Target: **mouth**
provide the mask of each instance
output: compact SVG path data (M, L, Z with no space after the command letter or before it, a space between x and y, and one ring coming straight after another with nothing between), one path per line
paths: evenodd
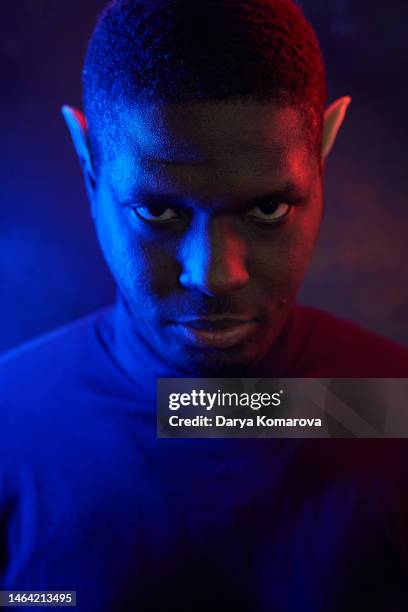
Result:
M210 317L212 318L194 319L187 319L171 323L177 333L182 336L183 340L191 346L204 348L227 349L233 348L248 339L254 332L258 325L256 319L245 317Z

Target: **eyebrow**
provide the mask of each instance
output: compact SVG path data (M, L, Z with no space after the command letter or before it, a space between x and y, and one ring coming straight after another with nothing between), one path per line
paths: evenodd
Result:
M242 208L255 206L259 203L263 203L268 200L277 201L283 199L290 199L297 200L304 197L304 188L300 185L296 185L292 180L288 180L275 189L272 188L249 199ZM140 191L138 197L146 202L148 202L160 204L164 202L170 206L175 208L184 206L190 198L186 198L170 192L154 192L147 189Z
M268 191L263 194L257 196L252 200L264 200L270 198L288 197L293 197L300 196L304 192L303 185L297 184L291 180L287 180L280 185L276 188L269 189Z

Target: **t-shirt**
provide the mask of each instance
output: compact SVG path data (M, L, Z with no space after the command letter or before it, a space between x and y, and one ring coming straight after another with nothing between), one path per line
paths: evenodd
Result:
M77 591L77 609L82 612L137 612L232 610L239 612L339 612L350 611L391 612L406 611L408 599L407 480L407 442L401 440L204 439L157 439L155 389L157 376L179 376L144 341L121 299L116 304L9 353L0 360L0 588L6 590ZM263 374L273 377L408 377L407 350L320 311L297 306Z

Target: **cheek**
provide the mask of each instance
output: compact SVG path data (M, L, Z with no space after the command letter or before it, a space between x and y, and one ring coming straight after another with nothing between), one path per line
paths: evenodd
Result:
M129 226L114 209L109 207L108 203L104 202L104 206L100 206L96 220L96 231L100 246L106 261L118 285L122 289L140 284L144 275L144 270L146 266L143 255L143 251L141 251L133 238L132 232L129 231Z
M304 211L298 211L295 219L281 231L271 236L269 240L252 241L259 246L253 250L252 265L252 271L261 292L272 299L278 295L284 300L293 298L298 290L311 260L318 232L320 216L318 212L312 215L308 214Z
M168 248L163 246L159 246L156 239L156 241L140 245L141 256L143 257L144 265L144 283L150 294L159 299L164 298L174 293L180 287L178 280L180 274L180 270L173 252Z
M317 238L319 230L321 218L321 210L320 206L316 206L311 209L300 210L296 224L294 224L288 236L288 246L287 250L288 256L288 268L290 272L290 276L295 287L296 291L301 283L310 264Z
M98 237L104 256L113 275L119 287L128 295L136 293L149 294L158 298L163 297L173 290L178 277L177 268L173 256L155 240L144 239L135 233L126 220L121 219L120 215L111 214L98 217L96 228Z

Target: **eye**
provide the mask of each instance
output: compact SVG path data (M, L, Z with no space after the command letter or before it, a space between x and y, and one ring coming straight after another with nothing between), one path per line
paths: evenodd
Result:
M133 210L136 215L143 220L154 223L161 223L170 221L174 219L178 218L177 213L171 208L165 205L152 205L148 206L139 206L133 207Z
M291 204L275 202L271 201L272 202L266 202L255 206L247 212L247 216L258 221L266 223L271 223L278 222L286 218L292 208Z

